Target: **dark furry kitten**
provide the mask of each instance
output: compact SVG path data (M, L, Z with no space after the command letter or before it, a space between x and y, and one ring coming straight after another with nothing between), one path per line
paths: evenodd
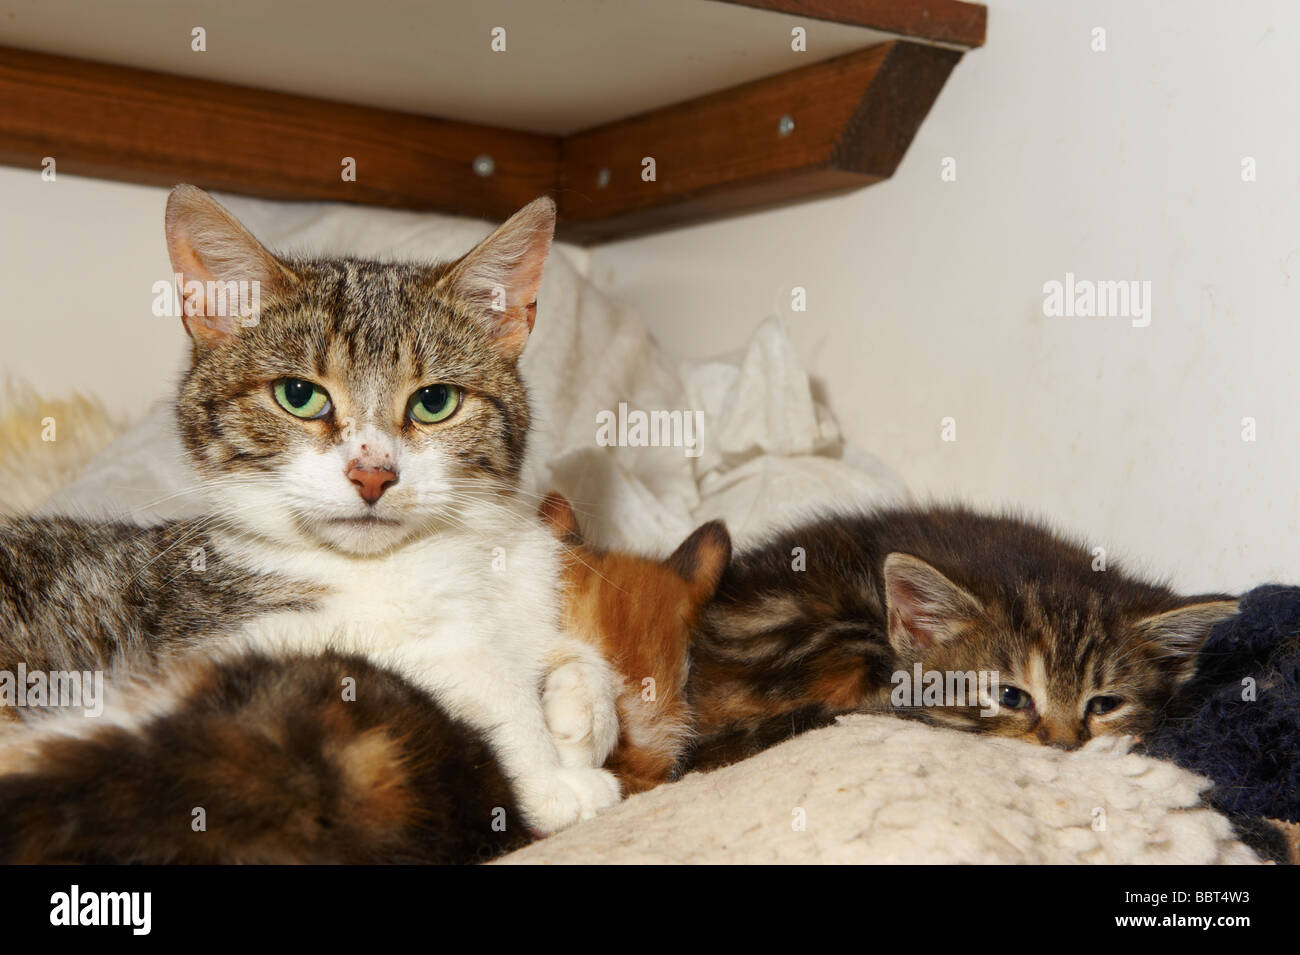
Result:
M192 654L126 694L127 704L95 721L63 716L0 736L0 863L306 863L469 863L488 859L530 841L510 786L482 733L449 715L411 681L358 655L336 653L271 655L249 650L218 659Z
M699 769L731 762L850 711L889 711L956 728L1075 748L1097 734L1148 732L1176 690L1194 671L1199 648L1214 625L1237 612L1237 601L1225 595L1182 597L1162 585L1143 582L1111 566L1095 570L1092 552L1038 524L1007 516L984 516L959 507L891 510L825 519L783 533L734 559L693 637L689 695L698 734L691 766ZM949 689L973 688L986 675L994 698L911 691L932 673Z

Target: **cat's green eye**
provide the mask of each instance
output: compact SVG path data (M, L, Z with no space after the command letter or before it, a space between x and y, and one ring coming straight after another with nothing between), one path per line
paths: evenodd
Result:
M1094 715L1103 715L1113 711L1119 707L1123 702L1122 698L1114 696L1098 696L1090 699L1087 706L1088 713Z
M461 400L461 390L450 384L436 384L422 388L411 397L408 413L413 420L425 424L439 423L451 417L459 407Z
M1001 706L1011 709L1026 709L1032 704L1032 699L1028 693L1016 687L1007 685L1001 688L999 701Z
M296 417L304 419L313 419L322 417L332 409L328 393L318 385L298 378L286 377L275 381L273 385L273 394L278 404L285 410Z

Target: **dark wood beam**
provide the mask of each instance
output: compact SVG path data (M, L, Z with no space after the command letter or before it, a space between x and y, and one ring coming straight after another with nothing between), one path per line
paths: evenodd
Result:
M958 0L721 0L730 3L776 12L802 16L843 24L870 28L893 34L968 48L982 46L985 40L988 8L980 4Z
M48 155L62 172L162 186L184 181L204 187L276 199L341 201L467 215L500 221L539 194L556 194L560 208L559 235L572 242L600 242L868 185L891 176L962 52L953 48L897 40L595 128L563 139L0 47L0 162L37 170ZM839 0L756 0L750 5L802 9L809 15L848 16ZM883 20L884 0L863 0L853 7L875 27L906 27L900 19ZM343 157L356 160L356 181L343 180ZM491 157L491 174L481 175L474 168L477 157ZM927 0L926 9L941 11L956 0ZM643 178L644 159L654 159L654 179Z
M562 144L560 204L561 237L578 242L599 242L862 186L891 176L962 52L903 41L894 41L569 136ZM642 174L645 158L654 159L655 181L646 181Z
M560 142L555 138L7 48L0 50L0 162L40 169L43 157L55 157L58 171L163 186L185 181L204 187L276 199L342 201L504 219L528 201L555 189ZM491 156L496 166L491 176L478 176L471 166L479 155ZM342 179L344 157L355 158L357 173L354 183Z

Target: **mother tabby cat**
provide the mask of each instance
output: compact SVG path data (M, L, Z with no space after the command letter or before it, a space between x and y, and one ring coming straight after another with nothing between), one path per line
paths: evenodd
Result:
M0 669L55 671L135 667L228 637L252 653L356 653L431 693L453 720L486 735L530 827L546 832L561 828L618 800L617 780L599 766L617 739L614 676L595 648L564 635L559 625L560 544L540 526L517 490L531 414L517 362L534 323L537 294L556 216L549 198L532 202L457 262L429 265L276 257L224 209L196 187L179 186L167 201L166 228L171 263L184 280L184 321L193 345L176 404L178 429L211 505L211 517L151 527L61 519L22 519L0 527ZM540 687L560 670L567 705L591 716L591 737L560 752L544 718ZM160 701L128 695L128 704L103 717L127 725ZM238 314L227 290L252 287L261 293L257 314ZM73 735L81 715L56 716Z

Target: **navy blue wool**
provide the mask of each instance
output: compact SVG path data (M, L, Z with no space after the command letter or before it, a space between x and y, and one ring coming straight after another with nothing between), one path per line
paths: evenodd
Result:
M1300 821L1300 587L1265 585L1252 591L1241 601L1241 614L1215 627L1203 648L1197 672L1171 708L1169 717L1147 740L1147 751L1214 780L1209 802L1224 813ZM1254 700L1243 700L1248 678L1254 681Z

